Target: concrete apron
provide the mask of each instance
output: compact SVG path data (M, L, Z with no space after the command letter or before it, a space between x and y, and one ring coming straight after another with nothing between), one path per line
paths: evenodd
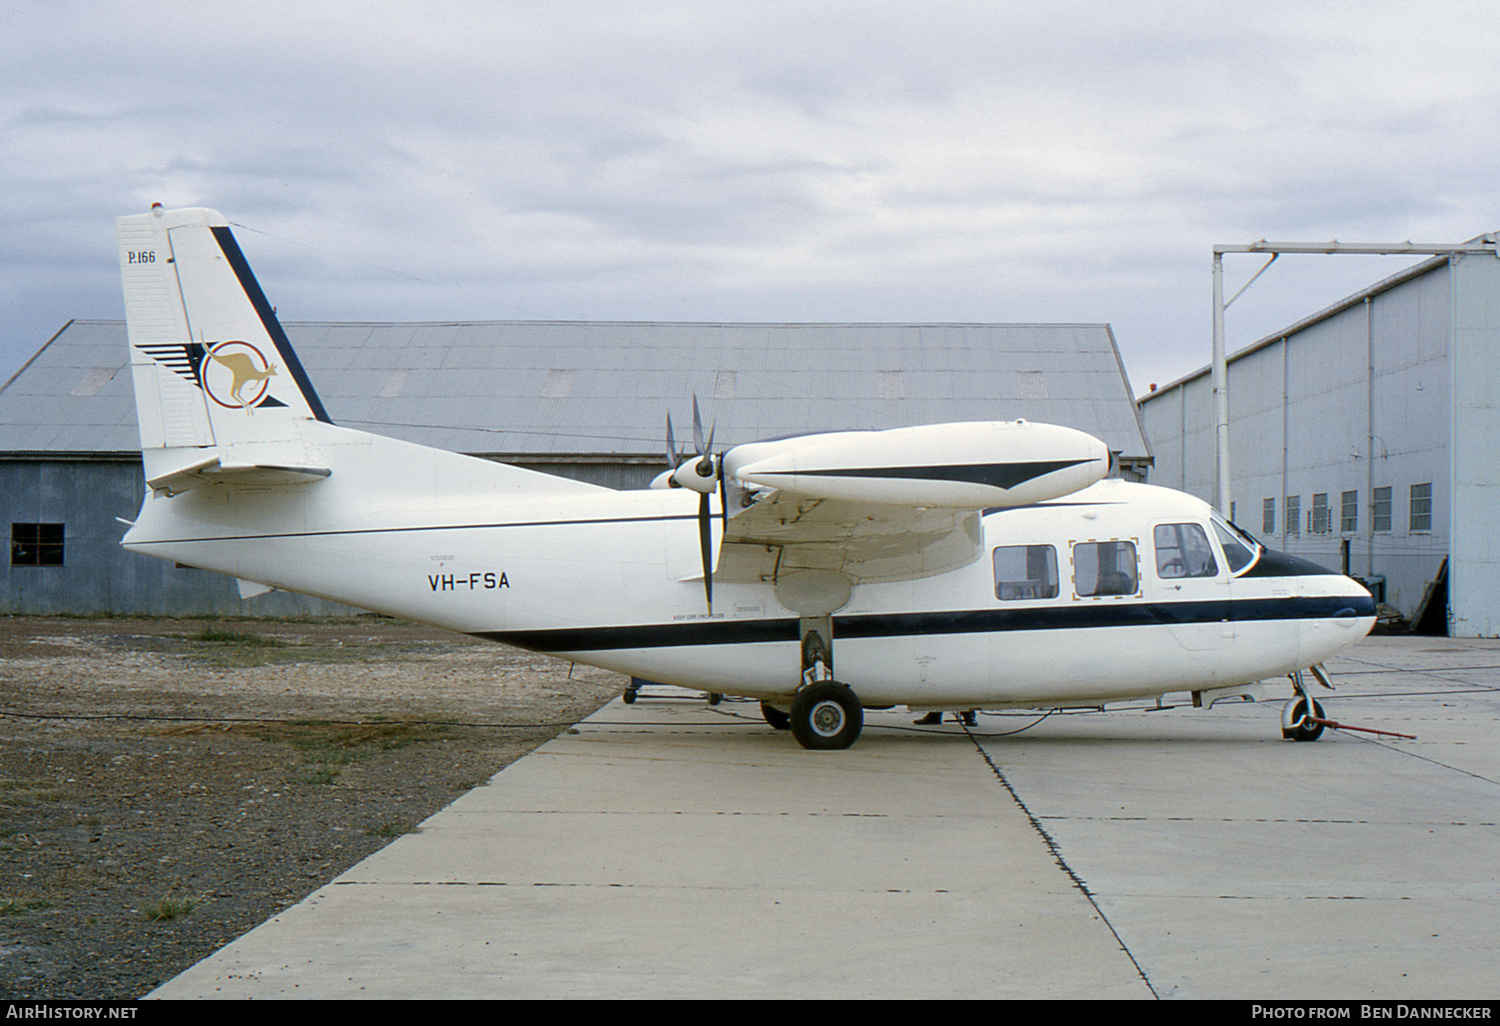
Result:
M1061 866L1047 840L970 738L948 726L942 736L912 732L910 713L870 714L862 740L847 752L809 753L763 723L754 704L644 701L631 707L617 702L512 766L307 898L155 991L159 998L903 997L1151 998L1152 991L1090 899Z

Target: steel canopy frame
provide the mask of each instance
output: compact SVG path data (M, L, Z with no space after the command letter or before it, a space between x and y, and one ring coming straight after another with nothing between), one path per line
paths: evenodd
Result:
M1271 242L1263 239L1246 245L1217 244L1212 247L1213 326L1212 382L1215 408L1216 434L1216 478L1213 504L1227 519L1230 515L1232 493L1229 466L1229 442L1227 368L1224 332L1224 311L1282 254L1435 255L1489 254L1500 257L1495 235L1486 235L1470 242L1455 244L1378 243L1308 242ZM1271 253L1271 258L1227 303L1223 297L1223 273L1222 256L1227 253Z

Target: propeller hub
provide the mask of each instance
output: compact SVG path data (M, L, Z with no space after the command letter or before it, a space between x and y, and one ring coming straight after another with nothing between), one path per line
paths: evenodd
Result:
M708 494L716 490L717 480L715 469L711 464L706 477L700 467L702 461L690 461L677 468L670 477L670 485L686 488L702 494Z

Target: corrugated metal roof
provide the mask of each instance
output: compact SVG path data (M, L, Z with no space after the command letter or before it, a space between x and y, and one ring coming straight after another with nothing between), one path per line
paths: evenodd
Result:
M525 455L654 455L664 451L665 417L670 409L679 448L691 445L691 402L696 393L706 422L717 421L716 447L796 433L970 420L1027 419L1068 425L1093 434L1130 459L1151 455L1108 324L808 324L513 321L444 323L287 322L284 326L333 422L458 452ZM128 452L138 448L124 321L72 320L0 391L0 452Z

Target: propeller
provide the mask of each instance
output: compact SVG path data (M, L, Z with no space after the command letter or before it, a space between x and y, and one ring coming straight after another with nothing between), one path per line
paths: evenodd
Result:
M723 499L723 484L720 478L722 458L716 458L712 451L716 430L716 421L711 425L705 442L701 414L696 394L693 398L693 439L696 457L685 457L677 452L670 414L668 412L666 445L668 465L676 468L669 477L669 487L686 487L699 492L698 525L706 603L712 613L712 516L710 495L717 489L721 494L721 506Z

